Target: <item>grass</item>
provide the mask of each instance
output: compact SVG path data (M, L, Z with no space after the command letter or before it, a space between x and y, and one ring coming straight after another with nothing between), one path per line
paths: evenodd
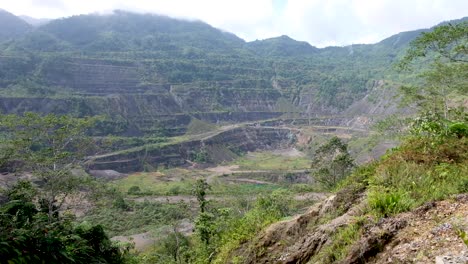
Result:
M370 187L369 199L369 204L379 216L387 216L406 211L416 207L428 201L445 199L451 195L466 192L466 182L468 182L468 164L467 160L468 142L467 138L447 138L442 142L429 144L423 139L414 138L406 142L399 148L382 160L378 166L374 175L369 180Z
M192 194L193 185L195 181L190 173L185 170L179 169L175 169L165 172L156 172L134 173L125 178L116 181L112 183L119 191L126 193L134 186L139 186L142 195L148 194L155 195L178 195L183 194L188 195ZM168 181L165 174L174 173L179 173L180 173L179 179L172 181Z
M362 227L365 222L358 218L356 222L349 225L338 230L330 239L331 243L327 245L321 250L319 254L314 257L309 263L322 263L326 264L331 263L336 263L345 258L350 248L356 240L357 241L362 235Z
M139 187L140 191L134 195L158 195L162 196L169 195L193 195L192 191L196 178L207 175L207 172L200 170L171 169L163 171L135 173L130 175L125 178L117 180L111 183L114 186L121 192L126 193L133 187ZM269 193L275 190L284 188L285 186L278 184L237 183L226 181L221 177L212 180L211 185L210 195L221 196L253 196L264 193Z
M360 193L367 191L367 206L355 223L338 230L332 237L330 244L325 245L318 255L314 256L310 263L334 263L344 259L353 245L358 241L362 234L362 226L366 219L377 219L394 215L411 210L429 201L435 201L449 198L455 194L467 192L468 180L468 142L467 138L446 137L441 140L422 137L413 137L404 141L401 146L388 153L379 161L361 167L339 185L339 193L346 195L347 189L353 190L349 186L356 186ZM458 236L466 242L467 234L459 231ZM341 211L338 206L336 212ZM338 214L332 214L334 218Z
M309 158L305 157L288 157L283 155L275 154L268 152L252 152L240 158L233 162L233 164L239 165L239 170L294 170L309 169L311 162Z
M187 129L187 135L192 135L199 134L207 132L216 130L218 128L214 125L192 117L191 121L188 126Z
M377 213L379 217L385 217L407 211L410 209L415 202L409 195L409 193L402 190L398 190L390 189L384 190L375 188L369 192L368 199L369 204L371 208Z
M275 190L282 189L283 187L279 185L275 184L266 184L244 183L229 184L222 183L212 184L212 189L211 194L222 195L258 195L264 193L270 193Z

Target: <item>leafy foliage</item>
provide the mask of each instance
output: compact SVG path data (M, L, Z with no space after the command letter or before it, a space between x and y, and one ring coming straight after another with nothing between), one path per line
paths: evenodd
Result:
M121 251L119 247L112 244L101 226L82 225L76 226L72 223L73 218L55 216L51 220L48 212L48 208L34 202L37 191L29 181L20 181L7 191L7 201L0 206L0 238L2 262L9 263L87 263L91 262L108 263L124 263L125 257L125 250Z
M456 24L448 24L437 27L432 31L424 33L413 41L405 56L400 62L400 67L404 69L409 67L413 63L423 57L428 57L432 63L430 69L424 72L421 76L423 81L422 85L408 86L403 86L401 89L403 97L403 101L409 104L416 104L420 111L427 115L427 113L436 116L439 120L443 119L457 122L450 114L458 106L450 99L456 95L465 95L468 91L468 21L463 21ZM444 125L439 128L435 127L436 123L432 122L433 127L428 129L442 129L447 133L448 126ZM463 112L465 107L461 105Z
M9 156L5 158L23 166L16 166L16 170L31 171L42 183L40 198L48 207L49 217L58 212L66 197L76 191L86 182L86 178L73 175L71 170L79 168L80 165L91 144L90 138L85 135L85 129L91 126L93 122L92 118L77 119L66 116L58 116L51 114L44 116L34 113L26 113L22 116L11 115L1 116L1 126L5 134L6 139L3 143L9 151Z
M236 218L232 211L226 210L221 210L218 214L217 220L214 223L215 235L214 239L216 252L217 254L213 260L214 263L225 263L229 256L229 253L240 245L250 240L261 230L270 224L290 214L292 197L284 190L277 190L268 195L260 196L255 204L254 208L243 215ZM213 254L208 251L208 255Z
M443 58L450 61L461 62L468 62L467 58L468 50L467 44L468 38L468 21L462 21L455 24L449 23L435 27L432 31L424 32L413 41L410 43L410 48L400 63L400 67L407 67L411 62L420 57L428 56L437 53L438 58Z
M198 202L199 202L200 210L201 213L204 213L206 208L207 202L206 197L207 191L211 189L211 187L207 182L205 179L198 179L195 184L193 191L196 197Z
M347 145L341 141L338 137L335 136L326 143L318 148L315 152L312 164L313 171L312 174L315 180L321 183L327 188L331 188L337 185L339 181L340 181L350 174L351 170L354 166L353 160L347 149Z
M153 202L147 201L139 202L125 201L125 207L117 206L110 206L106 203L97 206L84 217L80 220L87 222L103 226L110 236L121 235L128 235L145 232L151 230L155 230L164 226L172 224L181 219L190 217L192 213L187 204L183 203L170 204L158 202Z
M408 193L401 190L387 190L375 189L369 193L368 199L370 207L378 213L380 217L385 217L407 211L412 207L413 200L409 197Z
M58 116L52 115L42 116L32 113L27 113L22 116L1 116L1 126L5 139L2 143L9 151L6 159L14 161L19 165L14 166L17 170L30 171L40 184L40 188L36 189L30 181L19 181L10 189L6 191L7 201L0 206L0 244L2 244L2 260L11 263L86 263L90 262L109 263L123 263L128 249L121 250L118 246L113 245L100 225L84 225L74 226L72 215L61 215L61 208L68 196L75 193L81 188L89 186L87 178L73 175L72 170L78 168L90 142L85 134L85 129L92 124L93 119L77 119L65 116Z

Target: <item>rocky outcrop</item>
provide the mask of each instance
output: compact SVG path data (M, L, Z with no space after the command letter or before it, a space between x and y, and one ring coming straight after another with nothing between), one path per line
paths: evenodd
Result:
M362 217L367 205L364 194L358 190L351 192L343 190L314 206L307 212L292 219L276 223L266 229L254 239L243 245L231 256L244 256L239 263L325 263L355 264L363 263L465 263L468 258L468 249L462 237L468 231L468 195L464 194L458 196L451 200L427 203L409 212L399 214L391 217L383 218L376 222L371 221L361 227L362 235L349 246L344 258L338 261L331 259L322 259L318 256L322 255L329 245L334 242L334 236L339 230L356 222L356 217Z
M339 228L347 225L353 221L353 217L359 214L364 207L362 189L345 189L310 208L306 213L297 216L292 219L276 223L271 226L264 231L256 238L250 242L243 245L232 255L245 256L240 263L306 263L321 250L323 246L331 240L332 236ZM337 216L336 212L339 207L342 213Z

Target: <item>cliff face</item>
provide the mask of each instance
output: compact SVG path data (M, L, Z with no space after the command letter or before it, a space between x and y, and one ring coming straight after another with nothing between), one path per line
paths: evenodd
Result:
M123 131L126 135L134 133L151 135L154 131L151 127L164 128L170 136L183 134L191 116L214 123L227 122L239 122L272 118L281 115L282 111L276 111L276 103L282 95L276 90L271 88L233 87L232 82L205 82L203 88L199 83L185 84L150 84L142 82L142 76L146 70L145 65L108 60L84 59L58 59L48 63L39 64L34 71L38 70L41 77L41 85L54 88L58 94L48 95L11 95L0 97L0 110L4 113L21 113L25 111L30 111L47 113L72 114L80 116L89 115L106 115L127 122L131 131ZM5 79L6 85L15 85L13 79L9 82ZM12 64L15 58L10 58L8 64ZM22 77L19 73L10 79ZM24 58L16 58L19 63Z

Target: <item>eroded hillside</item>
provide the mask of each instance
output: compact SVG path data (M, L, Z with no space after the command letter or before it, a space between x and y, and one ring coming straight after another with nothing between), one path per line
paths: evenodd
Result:
M185 133L192 117L213 123L232 123L275 118L282 116L311 117L346 114L353 103L363 99L381 82L393 87L399 85L385 80L391 64L404 49L411 37L401 38L397 45L386 40L374 45L362 45L339 48L318 49L284 36L279 38L247 43L231 34L223 32L201 22L192 22L153 15L140 15L119 11L107 16L87 15L77 16L52 21L0 45L0 108L3 113L20 113L27 111L47 113L70 114L77 116L102 115L107 117L105 126L100 130L101 134L148 136L160 135L169 136L181 135ZM370 112L354 107L353 115L365 114L377 115L394 111L383 110Z
M256 237L247 241L240 241L238 248L220 252L217 263L415 263L467 263L467 252L468 204L466 184L468 180L467 161L468 146L466 138L449 138L423 150L419 147L426 144L420 139L410 140L378 162L360 168L347 179L339 191L322 202L312 207L305 213L269 226Z

